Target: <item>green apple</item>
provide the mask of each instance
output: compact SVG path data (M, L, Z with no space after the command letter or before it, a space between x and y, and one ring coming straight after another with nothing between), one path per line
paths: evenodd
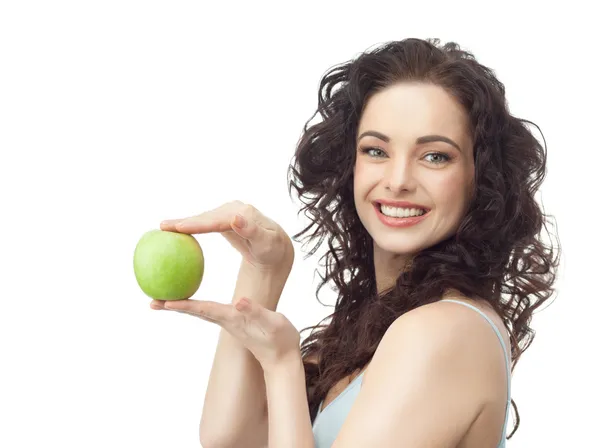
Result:
M199 288L204 272L204 259L203 252L197 240L192 235L174 232L158 230L152 230L145 233L137 243L134 253L134 270L137 282L144 293L153 299L162 300L180 300L190 298Z

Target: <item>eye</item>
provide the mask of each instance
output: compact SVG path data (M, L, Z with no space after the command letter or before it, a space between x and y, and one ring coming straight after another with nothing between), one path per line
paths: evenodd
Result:
M451 157L447 154L439 152L433 152L435 153L430 153L425 156L426 157L432 156L436 157L432 160L430 160L432 163L438 165L447 162L451 160Z
M364 147L366 148L361 148L360 152L363 153L369 153L372 151L378 151L383 154L385 155L385 153L382 149L374 147ZM377 157L376 155L375 157Z
M439 165L449 161L453 158L448 154L440 152L435 152L427 154L424 158L431 157L430 162L435 165ZM385 157L386 155L385 151L380 148L376 147L367 147L359 149L361 153L369 154L371 157L380 158Z

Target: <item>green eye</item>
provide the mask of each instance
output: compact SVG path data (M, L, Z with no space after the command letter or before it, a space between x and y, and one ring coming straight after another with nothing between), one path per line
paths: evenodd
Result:
M432 161L433 164L439 164L447 162L451 159L449 155L448 154L436 152L437 153L430 153L425 156L426 157L433 156L437 157L437 161L435 160ZM441 161L440 159L441 156Z
M379 151L384 154L386 153L382 150L382 149L374 147L367 147L361 149L361 153L369 153L372 151ZM375 157L377 157L376 155Z
M433 164L437 165L445 163L451 160L451 156L445 153L439 152L434 152L428 154L424 156L425 158L429 157L433 157L435 158L429 161ZM381 148L373 147L360 148L360 152L366 154L370 155L371 157L380 158L385 156L387 154ZM380 155L379 155L374 151L378 151Z

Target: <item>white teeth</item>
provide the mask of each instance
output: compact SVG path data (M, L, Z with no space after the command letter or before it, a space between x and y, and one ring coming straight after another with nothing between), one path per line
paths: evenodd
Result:
M404 208L392 207L381 204L381 210L384 215L392 217L411 217L423 215L425 211L421 209L411 208Z

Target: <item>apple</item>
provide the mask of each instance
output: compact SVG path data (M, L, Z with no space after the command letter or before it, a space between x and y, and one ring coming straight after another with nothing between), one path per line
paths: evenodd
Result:
M196 239L188 234L158 230L150 230L143 235L137 244L134 253L134 270L137 283L146 295L156 300L180 300L190 298L199 288L204 272L204 258L202 249Z

